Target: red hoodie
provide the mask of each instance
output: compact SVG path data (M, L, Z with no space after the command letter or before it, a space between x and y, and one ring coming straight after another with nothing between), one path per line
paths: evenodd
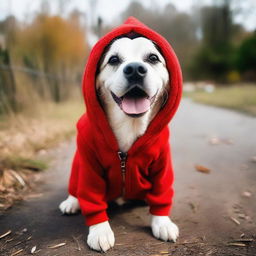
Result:
M78 131L77 140L77 150L73 162L69 186L69 193L78 198L81 209L86 218L86 224L89 226L108 220L106 211L107 207L107 201L113 200L121 196L125 199L138 199L145 200L149 205L151 215L168 216L171 207L173 194L173 171L170 152L168 123L172 118L176 111L180 101L182 89L182 79L181 70L176 55L167 41L157 33L144 25L131 16L124 24L116 28L99 40L92 50L85 69L83 80L83 92L87 111L79 120L77 126ZM144 135L137 139L127 153L120 153L117 141L104 112L97 98L95 86L95 77L98 63L106 46L115 38L131 32L135 32L151 40L158 45L166 61L167 67L170 77L170 88L168 100L165 105L150 123Z

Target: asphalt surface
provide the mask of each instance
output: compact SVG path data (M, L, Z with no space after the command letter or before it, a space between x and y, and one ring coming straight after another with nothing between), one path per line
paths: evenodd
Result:
M184 99L180 108L171 125L172 131L171 139L173 159L175 170L175 200L172 212L172 219L180 227L180 237L176 243L165 243L153 238L149 226L149 216L147 212L147 207L128 205L124 207L112 207L110 213L111 223L116 239L115 247L106 254L111 255L226 255L256 255L256 158L256 123L256 118L250 117L227 110L196 104ZM88 232L88 228L84 226L84 219L80 214L73 216L61 216L57 205L65 198L71 160L75 149L74 140L63 144L47 154L53 160L51 168L42 174L41 181L31 198L17 204L0 216L0 235L11 229L11 234L0 240L0 255L30 255L31 249L35 246L36 255L53 256L99 255L99 253L90 250L85 243ZM196 170L195 165L200 165L209 169L210 173L203 173ZM65 243L66 244L55 249L48 247Z

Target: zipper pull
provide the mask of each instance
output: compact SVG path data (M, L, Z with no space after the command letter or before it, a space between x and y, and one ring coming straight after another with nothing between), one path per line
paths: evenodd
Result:
M125 172L126 165L127 153L119 151L118 154L118 156L120 160L121 164L121 168L122 172Z
M123 182L122 189L122 196L126 195L125 194L125 182L126 176L125 178L126 174L126 165L127 153L120 151L119 150L118 155L120 162L121 167L122 181Z

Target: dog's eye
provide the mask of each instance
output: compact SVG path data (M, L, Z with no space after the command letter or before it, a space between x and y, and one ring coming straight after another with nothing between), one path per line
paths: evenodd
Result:
M147 57L147 61L153 64L154 64L160 61L158 56L155 54L151 54Z
M111 56L108 61L109 64L115 66L113 65L117 65L121 62L119 57L116 55L112 56Z

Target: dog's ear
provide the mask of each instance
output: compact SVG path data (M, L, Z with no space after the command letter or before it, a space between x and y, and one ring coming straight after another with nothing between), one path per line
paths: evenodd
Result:
M113 39L104 49L100 59L97 65L96 73L96 77L97 77L100 71L100 68L105 58L106 54L113 43L114 41Z
M161 109L164 107L168 99L169 94L168 89L165 88L163 93L161 97L161 102L162 100L161 105Z
M164 57L164 55L160 47L158 46L156 42L152 41L152 42L157 50L158 52L159 50L160 54Z

